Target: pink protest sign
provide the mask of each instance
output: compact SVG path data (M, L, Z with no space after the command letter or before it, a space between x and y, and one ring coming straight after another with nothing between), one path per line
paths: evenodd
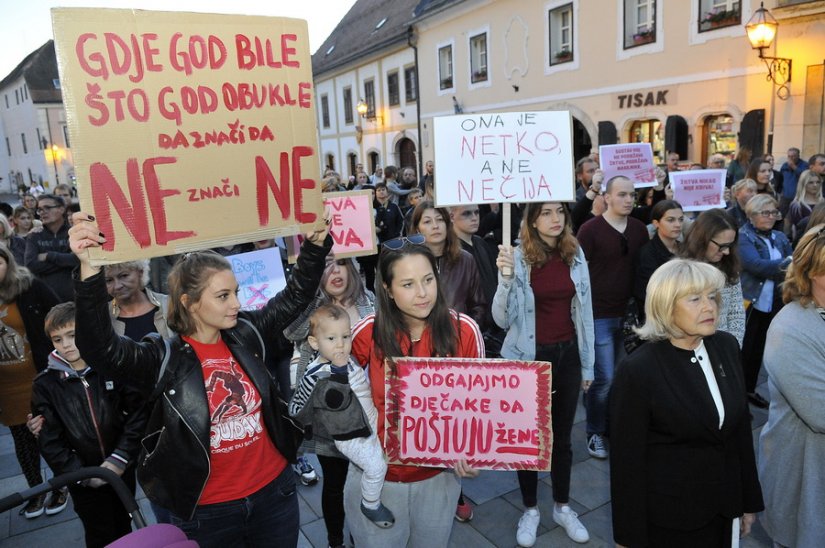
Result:
M372 191L368 190L328 193L323 193L324 205L331 211L331 220L330 233L333 239L333 252L336 258L358 257L377 253L377 241L374 223L374 212L372 198ZM285 238L288 251L288 259L291 264L295 263L304 236L297 235Z
M604 173L605 182L616 176L624 176L634 182L634 188L656 186L657 182L655 175L655 165L653 161L652 149L649 143L628 143L630 144L604 145L599 147L600 166Z
M683 171L670 173L669 177L674 193L674 199L682 205L684 211L700 211L725 207L724 195L726 171L719 169L717 170L703 170Z
M385 381L386 395L386 425L385 450L391 463L434 466L450 466L458 460L465 459L476 468L491 469L549 470L552 445L551 413L551 364L546 362L444 358L402 358L397 360L394 374L388 367Z

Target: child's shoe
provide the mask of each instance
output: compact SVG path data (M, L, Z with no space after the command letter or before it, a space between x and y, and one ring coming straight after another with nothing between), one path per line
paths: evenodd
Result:
M365 506L362 501L360 508L362 513L377 526L385 529L393 526L395 522L394 516L390 510L380 503L378 508L374 509L370 509Z

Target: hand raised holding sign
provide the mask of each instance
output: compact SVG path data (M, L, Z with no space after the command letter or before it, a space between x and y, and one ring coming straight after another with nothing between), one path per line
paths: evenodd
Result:
M324 212L323 219L324 224L319 228L307 233L306 239L312 243L319 246L323 246L326 238L330 231L331 219L331 210L327 207Z
M499 253L495 263L504 278L513 278L514 260L512 247L508 245L498 245Z
M106 237L99 229L94 217L83 212L75 212L72 217L73 224L69 231L69 242L71 250L79 259L81 268L80 269L81 279L86 279L96 274L100 271L101 267L95 267L90 264L88 249L94 247L99 247L106 241Z

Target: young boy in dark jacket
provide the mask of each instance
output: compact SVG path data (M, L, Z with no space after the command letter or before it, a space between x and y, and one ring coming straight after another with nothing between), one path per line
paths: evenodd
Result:
M45 420L38 438L41 454L56 476L88 466L102 466L121 476L131 491L135 492L135 462L148 417L142 396L133 389L104 378L85 363L75 345L75 303L69 302L54 307L46 316L45 329L55 348L49 357L47 369L38 375L34 381L32 401L33 415L42 414ZM87 547L103 546L131 532L130 517L112 488L103 481L95 478L69 487L75 510L83 523Z

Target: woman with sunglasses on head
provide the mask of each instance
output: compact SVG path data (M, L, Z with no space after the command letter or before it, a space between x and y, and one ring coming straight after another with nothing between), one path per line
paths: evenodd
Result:
M322 305L333 304L341 306L348 313L351 326L374 311L375 295L366 289L353 259L336 259L332 253L328 257L319 288L313 303L283 332L286 338L294 343L295 351L290 366L291 384L293 388L300 382L317 353L308 342L311 315ZM312 440L304 440L303 451L315 452L321 465L324 480L322 487L321 504L330 548L344 546L344 489L349 463L345 456L338 451L331 437L315 428ZM304 406L294 398L290 403L289 410L291 415L296 415ZM303 457L299 457L299 465L304 469L307 464ZM302 482L306 481L302 473Z
M423 201L418 204L413 212L410 229L411 234L420 234L424 236L426 245L435 257L441 287L447 301L447 306L459 312L466 313L476 321L483 330L488 321L487 302L484 293L478 268L471 254L462 249L460 241L453 230L450 215L446 208L438 208L430 201Z
M734 335L741 349L745 332L745 310L743 305L742 286L740 281L741 267L738 248L738 230L737 223L731 215L720 209L713 209L701 213L691 225L685 237L682 247L681 257L711 264L720 270L725 276L725 284L720 292L720 302L717 329Z
M449 309L441 286L435 257L425 245L421 234L384 242L379 256L376 289L376 312L366 317L353 328L352 354L358 363L367 368L371 383L373 400L378 411L378 438L384 439L385 371L395 367L394 360L398 357L447 357L480 358L484 356L483 340L478 325L468 316ZM459 477L474 477L479 473L462 460L451 469L389 464L381 497L382 503L392 510L396 520L393 528L379 529L361 513L361 473L354 465L350 467L345 489L345 505L350 529L358 548L412 547L417 548L432 548L448 546L456 503L460 490Z
M521 244L513 250L508 246L501 246L498 258L499 282L492 309L495 322L507 332L501 351L502 357L507 359L550 361L553 366L553 401L552 414L553 448L551 467L554 505L553 520L563 527L573 541L583 543L589 541L589 534L569 505L569 492L572 461L571 434L580 389L587 391L594 377L595 341L589 271L584 252L572 233L571 218L565 204L557 202L527 204L519 236ZM540 518L537 498L538 472L520 470L517 474L525 511L519 522L516 538L519 546L528 548L534 545Z
M782 218L777 202L771 195L757 194L747 203L746 210L749 221L739 231L739 249L743 264L742 281L743 296L746 303L746 328L743 343L742 363L745 374L745 382L749 400L755 407L768 408L768 402L755 389L764 351L767 331L771 321L782 305L780 285L784 279L784 269L789 264L792 251L791 245L784 233L773 229L776 222Z
M109 301L102 269L91 264L87 248L100 246L106 239L91 216L76 212L69 234L70 247L80 261L80 270L74 284L76 305L76 344L83 358L105 375L128 382L154 402L138 467L138 478L150 501L172 512L171 522L204 548L235 546L297 546L299 530L298 504L294 476L288 465L295 457L295 439L291 424L279 405L279 389L266 366L266 350L274 345L278 333L310 304L318 288L326 256L332 246L328 217L324 226L308 235L286 287L258 311L240 311L238 283L227 259L212 251L201 251L184 254L169 275L169 327L175 334L168 339L150 335L139 342L115 335L110 319Z
M825 538L825 523L822 519L822 511L825 506L825 477L822 473L822 466L825 461L825 369L825 223L813 226L800 240L787 271L783 288L784 307L775 317L768 331L764 361L771 401L768 418L760 436L758 465L765 501L765 510L760 519L775 546L808 548L821 547Z

